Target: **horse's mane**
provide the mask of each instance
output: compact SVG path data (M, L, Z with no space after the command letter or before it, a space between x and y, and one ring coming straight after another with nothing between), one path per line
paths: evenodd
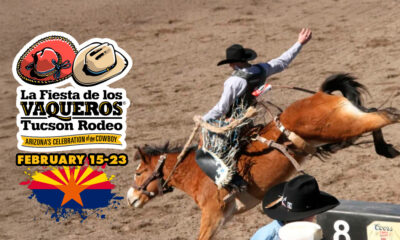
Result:
M156 156L167 153L180 153L183 149L183 147L181 146L174 146L170 147L169 144L169 142L168 142L162 146L156 146L146 145L141 149L145 152L144 153L150 156ZM188 148L187 152L190 152L196 149L197 149L198 146L197 145L193 145Z
M362 103L362 95L365 93L369 94L367 88L362 84L356 81L355 77L347 73L339 73L341 74L336 74L329 77L325 80L321 86L320 91L330 94L334 91L340 91L344 97L345 97L356 106L364 110Z

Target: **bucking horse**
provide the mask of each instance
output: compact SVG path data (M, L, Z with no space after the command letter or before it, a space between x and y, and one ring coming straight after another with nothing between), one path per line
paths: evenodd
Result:
M211 239L222 225L231 219L234 214L241 213L255 207L262 199L267 190L274 185L286 180L296 170L291 160L281 151L261 141L251 141L242 151L237 163L237 171L248 184L247 191L237 194L232 201L223 201L229 192L223 188L219 189L214 183L200 168L196 163L195 157L196 147L189 148L169 180L167 186L162 185L172 172L181 149L176 149L144 147L137 147L137 153L141 161L135 172L133 184L127 194L128 204L136 208L142 207L153 198L169 191L173 187L180 189L193 198L196 203L200 208L202 213L198 239L202 240ZM348 74L336 74L326 79L318 92L309 97L296 101L287 108L276 118L264 126L258 133L258 139L264 139L286 146L291 157L301 164L310 153L306 148L317 149L316 154L331 150L333 146L351 145L355 139L368 132L372 132L375 149L378 154L390 158L394 158L400 154L392 145L385 142L380 128L400 122L400 110L391 107L379 110L374 108L367 108L362 105L361 96L367 89ZM301 148L289 140L291 135L295 135L305 147ZM342 96L331 94L335 91L340 91Z

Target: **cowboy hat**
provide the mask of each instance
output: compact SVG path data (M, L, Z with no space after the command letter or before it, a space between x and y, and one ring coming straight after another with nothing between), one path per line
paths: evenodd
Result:
M55 83L66 79L70 77L72 73L72 69L71 66L76 55L77 51L73 43L65 37L59 36L50 36L41 39L28 48L19 59L16 67L18 75L25 82L36 85L42 85Z
M339 201L333 196L327 193L320 191L317 182L314 177L305 174L296 177L289 181L281 183L271 188L264 197L262 205L264 213L268 215L270 218L282 221L298 221L326 211L339 205Z
M80 85L87 86L91 86L99 84L112 78L122 73L126 68L128 63L126 57L119 52L115 50L113 45L107 42L101 43L96 42L90 44L81 50L80 50L75 59L73 67L73 80Z
M238 44L234 44L226 49L226 59L219 62L217 65L218 66L229 63L238 62L246 62L254 59L258 56L254 50L247 48L243 48L243 46Z
M321 226L315 223L306 221L297 221L299 222L295 222L289 223L280 228L278 234L280 239L283 240L321 240L323 236L322 237L322 233Z

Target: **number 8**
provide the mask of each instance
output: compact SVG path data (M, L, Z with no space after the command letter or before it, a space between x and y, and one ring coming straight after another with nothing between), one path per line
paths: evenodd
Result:
M349 225L346 221L342 220L338 220L334 223L334 227L335 233L333 237L333 240L340 240L340 236L344 236L345 238L345 240L351 240L350 235L349 236L348 232L350 228ZM343 226L343 230L340 229L341 226Z

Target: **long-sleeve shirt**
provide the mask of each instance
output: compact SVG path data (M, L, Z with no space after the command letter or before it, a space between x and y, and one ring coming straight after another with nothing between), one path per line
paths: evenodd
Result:
M279 240L279 234L278 236L279 230L283 225L284 224L276 220L274 220L269 224L261 228L252 236L250 240Z
M217 119L223 116L227 113L237 97L239 97L245 93L247 85L247 81L243 78L238 76L232 75L225 81L224 85L224 89L221 97L217 104L206 114L201 118L205 121L212 119ZM287 68L291 61L294 59L301 49L302 45L298 41L295 44L280 56L267 62L256 64L264 68L267 77L280 72ZM246 71L252 74L259 74L261 70L256 66L253 65L249 67L241 69L242 71Z

